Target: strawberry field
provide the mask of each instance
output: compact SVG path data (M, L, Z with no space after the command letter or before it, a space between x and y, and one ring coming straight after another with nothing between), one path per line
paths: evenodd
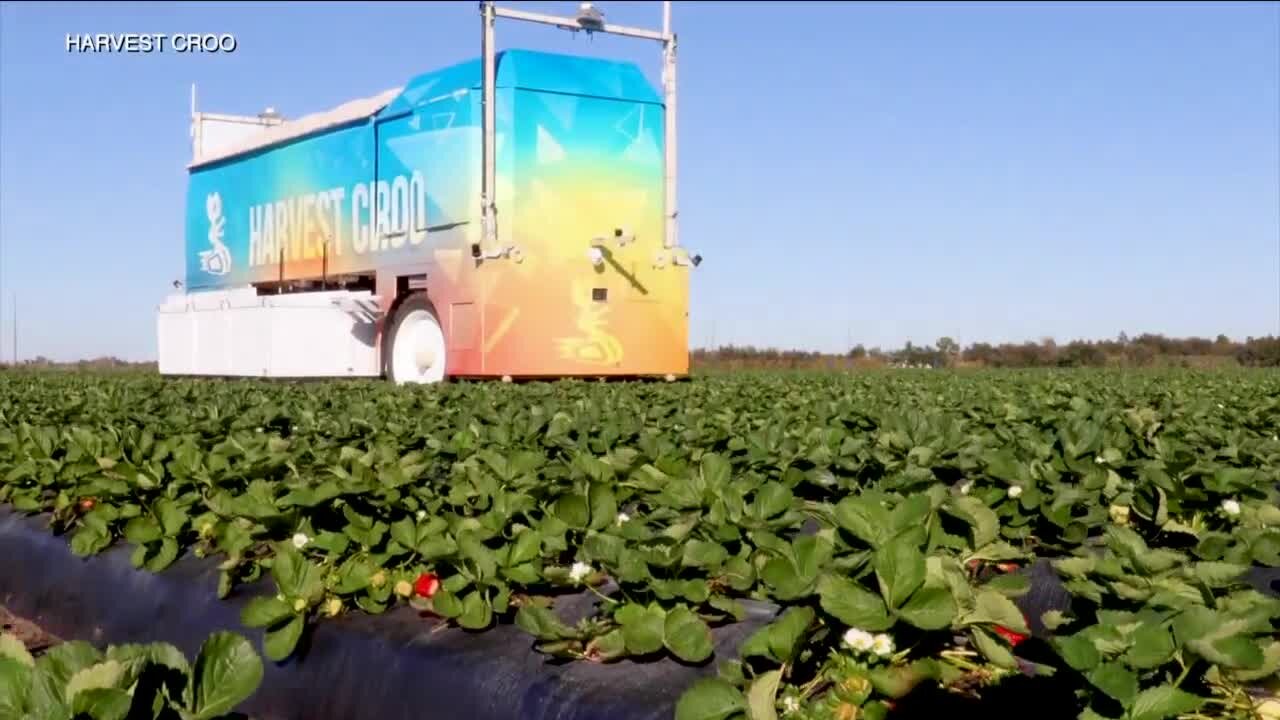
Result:
M269 661L295 662L311 629L345 614L379 615L404 604L473 632L514 624L547 660L628 666L666 657L695 669L670 712L679 720L874 719L905 713L923 692L946 693L984 704L1014 684L1056 688L1064 716L1095 719L1254 718L1275 710L1280 656L1280 603L1273 584L1280 554L1280 375L1271 372L1008 372L996 373L880 373L845 375L731 375L670 384L457 384L408 390L370 382L282 384L60 374L0 375L0 505L44 519L75 555L90 557L124 543L138 569L160 574L184 554L217 562L221 597L268 577L276 590L246 603L239 619ZM748 606L769 608L770 619L729 653L717 653L711 630L743 620ZM560 604L586 592L595 600L586 618L566 620ZM0 694L9 668L0 642Z

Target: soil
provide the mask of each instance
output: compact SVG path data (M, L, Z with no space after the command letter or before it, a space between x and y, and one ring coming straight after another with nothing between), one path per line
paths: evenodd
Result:
M0 632L15 635L25 646L33 656L38 657L62 641L58 638L46 632L32 622L14 615L4 607L0 605Z

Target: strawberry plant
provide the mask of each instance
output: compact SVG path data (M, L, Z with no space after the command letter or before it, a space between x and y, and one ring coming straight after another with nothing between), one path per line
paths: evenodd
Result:
M689 664L715 663L717 673L690 686L675 709L679 719L878 717L925 685L980 698L1012 677L1050 678L1073 688L1073 713L1083 719L1144 720L1179 717L1252 717L1261 703L1255 694L1280 672L1280 602L1248 581L1250 571L1280 566L1280 377L1271 372L1075 372L723 376L679 385L565 382L523 385L455 385L409 390L362 382L322 385L53 376L0 377L0 500L24 512L46 512L77 554L92 555L121 540L134 546L134 565L159 573L185 551L218 559L224 596L237 584L270 577L277 593L250 601L241 620L266 631L264 651L273 661L291 657L310 623L351 610L376 614L405 603L473 631L512 621L547 655L596 663L667 656ZM745 618L749 607L772 607L772 619L729 657L716 654L712 629ZM1026 615L1031 582L1059 584L1070 602ZM562 597L591 594L595 610L571 622L557 612Z
M232 712L258 688L264 673L263 663L249 642L237 634L221 632L211 635L203 644L193 666L178 649L166 643L110 646L103 652L88 643L77 641L58 645L36 660L15 636L0 633L0 717L39 720L122 720L129 718L180 718L184 720L211 720L237 718Z

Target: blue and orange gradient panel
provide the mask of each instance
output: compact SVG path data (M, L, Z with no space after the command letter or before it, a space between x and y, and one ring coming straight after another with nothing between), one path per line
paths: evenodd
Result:
M483 242L479 220L482 152L480 62L472 61L414 78L397 97L371 117L255 153L192 170L189 183L187 227L187 286L194 290L425 267L428 292L449 340L449 376L516 376L685 375L688 370L688 267L675 264L670 250L664 250L663 111L661 99L634 65L586 58L509 50L498 56L496 115L498 246L518 248L520 258L472 259L471 244ZM599 238L604 262L594 264L589 253Z

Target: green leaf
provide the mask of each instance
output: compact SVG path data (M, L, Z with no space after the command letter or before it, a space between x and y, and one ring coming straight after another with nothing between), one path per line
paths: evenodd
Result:
M146 570L153 573L159 573L172 564L178 556L179 548L177 541L170 537L164 537L155 547L155 553L149 556L143 565Z
M657 605L644 606L632 603L625 605L617 611L615 616L622 628L623 636L628 652L633 655L644 655L656 652L662 648L665 630L666 612Z
M998 641L991 635L977 627L970 629L977 650L981 653L992 663L998 667L1009 669L1017 669L1017 662L1011 651L1002 643Z
M926 630L939 630L949 627L956 616L957 608L951 593L946 588L934 587L925 587L914 593L904 606L896 612L899 616L916 627Z
M570 494L561 497L555 504L555 516L571 528L583 529L587 528L590 518L587 499L579 494Z
M912 529L923 528L926 523L932 509L929 495L921 493L907 498L896 505L891 512L890 523L893 535L897 535Z
M263 645L265 655L272 661L280 662L288 658L294 651L305 629L305 615L293 615L287 622L266 632Z
M1095 644L1084 635L1076 634L1077 635L1055 637L1053 643L1061 657L1074 669L1081 672L1086 672L1093 669L1100 663L1102 658Z
M973 547L978 548L986 546L997 538L999 530L999 519L995 512L976 497L970 496L959 496L951 498L947 504L943 506L943 510L969 524L973 532Z
M515 622L519 627L540 640L555 640L575 637L576 633L562 622L559 618L551 609L532 605L524 605L517 611Z
M159 540L163 535L163 531L159 522L150 516L140 516L131 519L126 524L124 530L124 536L127 541L136 545L144 545Z
M508 562L509 567L527 563L540 556L541 548L541 536L536 530L527 529L517 534Z
M980 589L975 596L975 610L962 618L962 622L968 625L989 623L1002 626L1009 630L1022 634L1029 634L1024 615L1015 603L1000 592L988 589Z
M871 631L887 630L893 624L883 600L878 596L852 581L840 576L827 574L821 577L817 587L821 607L826 612L848 626Z
M72 712L78 717L88 716L94 720L126 720L134 698L126 691L116 688L95 688L81 691L76 696L72 706Z
M155 502L152 508L156 515L165 534L170 537L175 537L183 530L189 519L188 513L172 499L162 498Z
M1280 673L1280 640L1271 640L1263 650L1263 662L1256 667L1247 669L1231 669L1231 676L1242 682L1253 682Z
M746 610L741 603L734 599L723 596L717 595L710 597L708 602L714 608L723 612L732 617L735 621L740 622L746 618Z
M416 547L417 552L421 555L424 560L435 560L449 556L458 551L458 545L451 537L444 535L427 538L419 543Z
M941 669L936 661L929 659L921 659L906 665L884 665L873 668L867 677L877 692L887 697L896 699L904 697L926 680L941 678Z
M680 659L692 663L699 663L710 657L714 650L710 629L700 617L686 607L678 606L668 612L664 624L663 645Z
M34 668L4 655L0 655L0 717L17 719L24 717L24 709L29 705L27 696L34 691L35 685L33 681Z
M487 580L495 576L497 571L497 561L493 552L479 540L476 534L470 531L464 531L459 533L457 540L460 554L474 564L477 578L481 580Z
M197 656L191 675L192 705L195 720L208 720L231 712L257 690L265 673L263 663L247 639L234 633L221 631L212 634L205 640ZM294 622L301 626L302 618L295 618Z
M1022 597L1030 590L1030 582L1027 576L1020 574L1010 573L991 578L984 586L984 588L996 591L1010 598Z
M781 514L790 508L793 498L792 491L785 485L776 481L768 481L757 490L753 506L756 515L761 518L768 519Z
M589 490L590 516L590 528L598 530L605 528L613 524L616 520L618 513L617 501L614 493L610 486L604 483L592 483Z
M1170 685L1162 685L1144 690L1134 699L1132 707L1128 716L1130 720L1162 720L1198 710L1205 700Z
M1138 693L1138 678L1132 671L1117 663L1105 663L1093 669L1087 676L1090 682L1109 696L1122 704L1126 708L1132 705Z
M1251 638L1241 635L1233 635L1221 636L1216 634L1212 636L1193 640L1187 643L1187 648L1209 661L1228 668L1255 669L1261 666L1265 658L1261 647Z
M78 694L84 690L114 688L123 675L124 668L121 663L113 660L107 660L78 671L69 680L65 689L64 702L68 705L73 705Z
M461 627L472 630L479 630L488 627L492 620L492 609L486 597L478 590L474 590L462 599L462 613L456 620Z
M110 543L110 536L105 530L98 527L85 525L76 531L72 537L70 545L72 551L75 555L83 557L95 555L107 547Z
M464 608L462 603L455 594L441 587L432 598L432 606L435 611L444 617L449 618L456 618L463 614Z
M751 684L747 696L749 716L750 720L777 720L776 705L776 696L781 677L781 670L772 670L756 678Z
M627 652L624 638L620 629L616 629L593 639L588 645L585 651L586 655L599 661L607 661L624 656Z
M36 660L36 672L29 696L34 707L57 706L65 706L65 688L71 677L80 671L96 664L103 659L102 653L90 644L82 641L72 641L55 646Z
M714 491L727 485L731 476L731 466L729 461L722 456L715 453L705 453L700 461L701 475L707 489Z
M273 596L256 596L246 603L241 612L241 621L246 627L256 628L269 627L282 622L294 614L292 607L285 601Z
M778 619L763 629L769 652L769 656L782 663L791 663L797 650L803 643L806 634L815 617L814 611L807 607L789 607Z
M1052 632L1072 622L1072 620L1063 612L1059 610L1049 610L1041 614L1041 620L1046 629Z
M880 548L876 551L873 563L881 592L890 608L898 608L917 590L924 581L926 570L926 562L923 553L903 539L898 539Z
M675 720L726 720L736 714L746 710L746 699L736 687L719 678L704 678L697 681L681 695L676 705Z
M1123 656L1124 662L1131 667L1138 669L1156 669L1169 660L1176 650L1172 635L1167 628L1159 624L1143 623L1134 633L1132 639L1133 644Z
M390 524L390 534L392 538L406 548L416 548L418 541L417 525L411 517L406 517Z
M277 543L276 548L276 553L272 559L271 573L281 591L288 595L296 595L306 575L305 566L305 559L290 543Z
M20 664L29 667L35 667L35 660L25 646L24 643L15 636L9 633L0 633L0 658L9 658Z
M682 564L686 567L717 568L728 559L728 553L720 544L695 539L688 542L685 546L682 560Z
M890 512L875 500L865 496L850 496L840 501L835 508L835 517L840 527L874 548L879 546L887 537L891 518Z
M1240 580L1245 573L1249 570L1248 566L1222 562L1207 561L1194 563L1194 575L1210 588L1224 588Z

